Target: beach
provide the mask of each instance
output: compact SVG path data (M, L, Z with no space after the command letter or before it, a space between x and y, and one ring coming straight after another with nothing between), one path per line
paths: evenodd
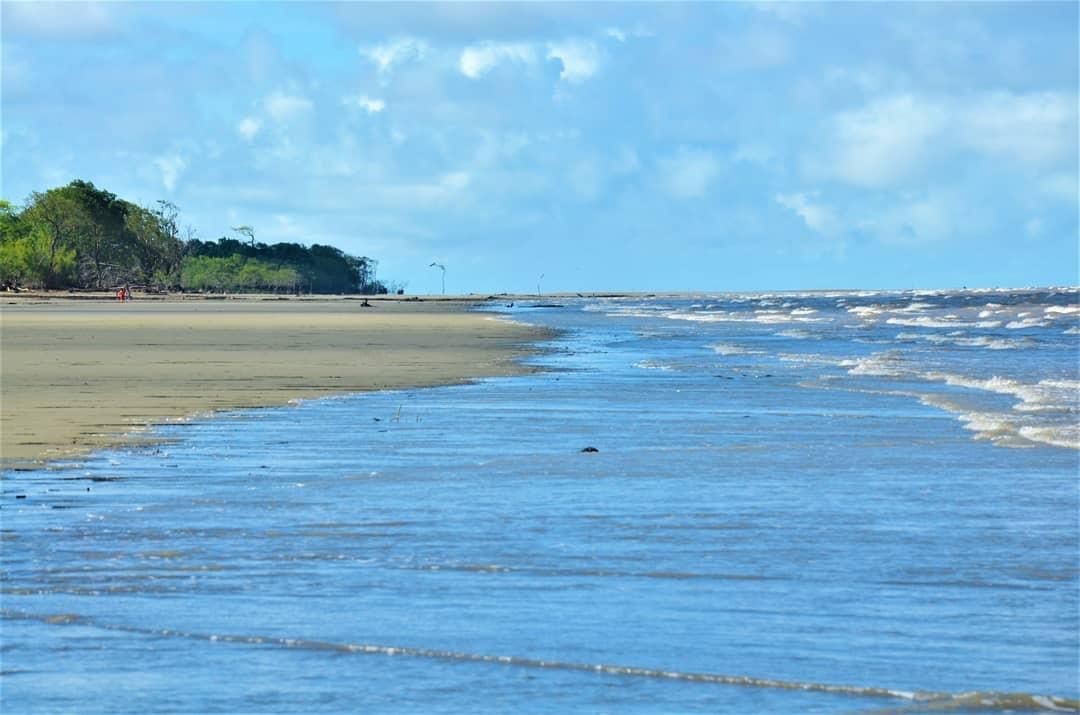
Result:
M96 448L137 440L145 426L222 410L282 405L296 400L350 392L459 383L483 377L517 374L526 370L518 361L543 331L469 310L474 300L371 300L368 308L359 300L337 298L204 300L179 298L129 301L7 297L0 308L0 412L0 454L6 467L79 455Z
M592 296L492 300L486 311L549 331L524 360L528 374L419 389L376 390L337 396L347 331L364 363L400 366L402 381L516 370L532 332L449 304L287 304L45 305L42 315L66 324L87 309L89 329L66 341L170 342L157 359L184 363L206 345L172 334L188 320L213 346L219 381L264 387L275 374L283 392L301 375L336 396L274 408L229 411L147 429L152 445L95 451L0 477L4 712L551 712L808 713L965 711L1079 712L1078 661L1076 369L1077 288L985 291L864 291L601 298ZM308 365L264 362L304 341L322 342ZM470 365L429 367L466 346L491 343ZM108 349L80 349L85 361L107 362ZM218 399L217 385L196 370L206 395ZM161 366L163 390L184 387ZM353 386L387 381L355 374ZM114 312L151 325L135 330ZM70 366L84 380L91 366Z

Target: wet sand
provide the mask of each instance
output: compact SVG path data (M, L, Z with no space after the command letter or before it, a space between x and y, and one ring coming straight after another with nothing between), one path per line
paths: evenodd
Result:
M139 440L139 431L149 425L225 409L282 405L292 400L358 391L451 384L481 377L517 374L528 370L517 362L543 334L536 329L468 311L469 302L372 300L372 308L363 308L358 300L330 299L254 300L138 300L123 304L105 300L17 299L0 302L0 457L5 468L76 455L95 448Z

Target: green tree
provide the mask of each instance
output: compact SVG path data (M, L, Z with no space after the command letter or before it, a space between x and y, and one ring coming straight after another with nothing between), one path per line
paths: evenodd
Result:
M43 194L35 192L31 197L31 202L21 217L29 223L33 237L32 253L35 277L44 288L59 288L71 283L73 266L68 265L69 258L74 256L75 247L81 237L90 231L91 219L79 203L58 189L52 189Z
M127 229L126 222L128 210L132 205L110 192L96 187L90 182L76 180L54 191L71 199L79 205L86 219L75 236L73 246L76 250L78 262L77 283L82 287L102 289L140 279L139 261L134 238Z
M145 208L129 204L125 224L126 230L132 235L134 252L138 259L141 281L159 288L175 288L181 284L181 267L183 255L183 244L179 236L178 208L169 201L159 200L155 209Z
M36 288L45 288L71 280L74 276L76 264L76 255L74 249L62 247L56 249L52 238L44 226L31 227L29 234L0 241L0 284L7 286L22 286Z
M386 293L386 286L375 277L377 262L371 258L352 256L330 245L282 243L272 245L256 242L254 228L245 225L232 228L247 241L224 237L213 243L196 240L189 228L187 241L180 239L178 207L168 201L159 201L152 207L137 206L85 181L75 180L65 186L33 193L21 213L8 202L0 202L0 281L5 285L38 285L49 288L72 287L109 288L121 283L138 283L167 289L179 287L191 290L306 290L319 293Z

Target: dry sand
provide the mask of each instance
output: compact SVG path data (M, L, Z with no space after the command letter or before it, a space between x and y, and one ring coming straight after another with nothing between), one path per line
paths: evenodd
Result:
M124 304L103 300L31 300L7 298L0 308L0 459L8 467L76 455L94 448L137 439L140 427L222 409L288 404L290 400L347 392L456 383L480 377L515 374L527 370L516 361L528 352L530 342L543 336L539 330L466 310L467 302L374 300L370 309L353 300L137 300Z

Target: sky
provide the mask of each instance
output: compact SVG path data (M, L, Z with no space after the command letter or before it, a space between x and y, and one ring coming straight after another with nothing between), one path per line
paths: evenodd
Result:
M411 294L440 293L443 264L447 293L594 291L743 291L788 289L1002 287L1078 284L1078 2L968 3L393 3L4 3L0 7L0 196L21 205L35 192L83 179L140 205L168 199L199 238L213 241L240 225L253 226L258 241L328 244L379 260L378 278Z

